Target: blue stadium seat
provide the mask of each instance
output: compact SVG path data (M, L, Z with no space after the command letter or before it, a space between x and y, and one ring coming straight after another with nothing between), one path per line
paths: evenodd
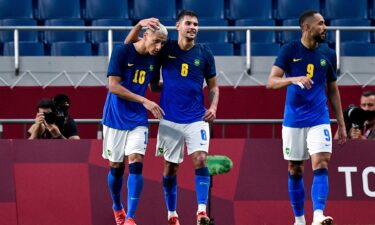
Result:
M85 19L89 20L104 19L125 19L129 18L129 12L128 1L124 0L111 0L110 2L106 0L86 0L85 5Z
M224 19L224 0L205 0L203 4L202 1L192 0L182 0L181 4L181 8L187 10L191 10L195 12L199 17L199 19Z
M147 0L135 0L134 3L133 15L133 19L138 20L145 18L154 17L161 19L171 19L176 18L176 4L175 0L151 0L153 1Z
M30 19L2 19L4 20L0 20L0 26L37 26L37 24L36 20ZM37 32L27 31L20 31L19 34L19 41L23 41L36 42L38 41L38 34ZM14 41L14 32L12 31L2 31L4 32L0 32L0 42L10 42Z
M310 0L306 1L296 0L278 0L276 1L277 3L276 8L277 16L276 14L277 19L294 19L299 18L299 17L304 11L309 10L315 10L319 11L320 9L320 5L319 0Z
M229 43L204 43L206 46L210 48L214 56L233 56L234 54L234 49L233 44Z
M44 56L44 47L43 43L37 42L19 42L19 55L22 56ZM14 42L5 42L4 44L3 55L6 56L14 56Z
M132 22L131 20L123 19L100 19L96 20L92 20L92 26L132 26ZM108 32L94 31L91 34L91 40L93 43L106 42L108 41ZM124 41L126 36L128 33L128 31L116 31L118 32L113 32L113 41L118 42Z
M90 43L72 42L56 42L51 44L51 56L92 56L92 48Z
M101 56L107 56L108 54L108 43L106 42L101 42L103 43L99 43L98 50L98 55ZM124 43L122 42L114 42L113 44L114 48L116 45L121 45Z
M270 42L274 42L276 41L276 37L275 32L269 31L251 31L251 41L252 43L257 42L263 42L261 43ZM273 20L269 20L249 19L243 19L241 20L236 20L235 22L235 26L275 26L275 21ZM235 32L234 35L234 43L245 43L246 41L246 34L245 30L240 32Z
M32 4L33 0L0 0L0 19L11 18L27 18L32 19L33 17L33 6Z
M75 19L81 18L81 11L80 0L38 0L37 11L37 17L40 21L41 20L60 18L77 18Z
M291 41L293 40L300 39L302 35L302 31L300 30L296 31L285 31L281 32L281 38L280 42L282 43L286 43ZM299 19L286 19L288 20L283 20L282 23L283 26L299 26Z
M365 19L369 16L367 15L368 5L367 0L328 0L324 1L324 15L326 19L342 19L346 18L359 19Z
M251 46L251 55L254 56L276 56L278 53L280 49L280 45L276 43L252 43ZM246 44L241 44L240 49L240 53L242 56L246 55Z
M239 19L272 19L272 0L230 0L229 2L229 6L228 19L236 20Z
M171 26L176 27L176 20L174 19L160 19L159 21L165 26ZM176 29L168 29L168 38L172 40L177 40L178 38L178 33Z
M197 41L202 43L203 42L217 42L215 43L223 42L227 42L228 40L228 32L208 31L204 31L200 30L198 33L197 37ZM199 26L228 26L228 21L226 20L220 20L200 19L199 22Z
M340 40L342 42L356 41L357 42L370 42L371 40L370 32L359 32L341 31ZM370 20L358 19L339 19L335 20L331 20L330 25L331 26L371 26L371 22ZM330 31L332 32L329 32L329 39L328 39L331 43L335 42L335 36L336 36L334 31Z
M375 55L375 43L361 42L345 42L340 45L341 47L341 55L344 56L355 56L366 57L370 56L374 57Z
M85 42L86 37L85 36L85 32L79 31L45 31L44 36L44 40L46 43L57 42L67 42L71 41L78 42ZM52 19L50 20L46 20L45 23L46 26L84 26L84 21L80 19Z

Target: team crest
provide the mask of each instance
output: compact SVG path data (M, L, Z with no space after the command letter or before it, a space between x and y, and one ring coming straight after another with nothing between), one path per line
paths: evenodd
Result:
M324 67L325 65L326 67L326 60L325 59L321 59L320 61L320 65Z
M194 62L195 66L199 66L200 64L200 60L199 59L195 59Z
M290 154L290 148L286 147L285 150L285 154L288 155Z
M154 66L152 65L149 66L149 71L153 71L154 70Z
M107 155L110 156L112 155L112 153L110 149L107 149Z

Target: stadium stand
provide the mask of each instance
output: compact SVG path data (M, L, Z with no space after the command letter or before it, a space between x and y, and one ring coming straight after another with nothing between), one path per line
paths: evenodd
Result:
M275 32L269 31L251 31L251 41L252 43L257 42L266 43L271 42L275 42L276 40ZM247 19L243 19L239 20L235 20L235 26L275 26L275 21L273 20ZM245 43L246 41L246 33L244 32L235 32L234 35L234 43Z
M145 0L136 0L135 2L134 0L133 19L135 20L139 20L144 18L155 17L159 18L160 19L171 19L176 18L176 1L174 0L151 0L153 1Z
M252 18L261 19L272 19L272 0L260 0L262 1L256 0L230 0L229 2L228 19L234 20L243 19L248 19Z
M370 32L363 32L341 31L340 37L340 41L343 42L353 41L364 42L370 42L371 40ZM330 25L333 26L371 26L371 22L370 20L360 19L335 19L330 21ZM335 42L335 33L333 32L329 32L329 36L328 41L332 43Z
M368 18L368 13L367 15L368 8L368 4L367 0L354 0L356 1L350 0L326 0L325 2L324 0L323 13L324 17L329 20L332 19L342 19L346 18L357 19L364 19Z
M68 19L77 18L75 19L81 18L81 11L80 0L38 0L37 3L37 9L36 14L38 19L41 20L60 18L70 18Z
M6 19L0 20L0 26L35 26L37 25L37 21L33 19L21 18L16 18L18 19L12 18L14 19ZM38 41L38 34L37 32L27 31L20 31L19 34L19 41L23 41L36 42ZM14 41L14 32L12 31L2 31L4 32L0 32L0 42L10 42Z
M93 20L92 22L92 26L132 26L132 21L127 19L99 19L97 20ZM102 42L107 42L108 40L108 32L94 31L92 32L91 33L91 42L96 44ZM123 41L128 33L129 32L123 31L116 31L118 32L113 32L113 41L118 42L119 42Z
M254 56L276 56L278 53L280 49L280 44L276 43L252 43L251 46L251 55ZM246 55L246 44L241 44L240 47L240 53L242 56Z
M299 30L297 31L285 31L281 32L280 38L280 42L283 44L291 41L292 40L300 39L301 37L301 31ZM283 20L282 23L283 26L299 26L299 19L285 19L287 20Z
M33 0L16 0L18 1L12 0L0 0L0 19L11 18L27 18L32 19L33 17Z
M163 25L167 26L171 26L175 27L176 25L176 19L161 19L159 20ZM178 32L174 29L173 30L169 29L168 30L168 38L172 40L177 40L178 36Z
M93 52L92 51L91 45L90 43L72 42L56 42L51 44L51 56L92 56Z
M112 0L109 2L106 0L86 0L85 4L85 8L83 10L83 14L85 19L89 20L106 19L128 19L129 17L129 12L128 1L122 0Z
M191 10L195 12L199 15L199 19L224 19L224 0L205 0L203 5L201 1L193 0L182 0L181 5L181 9Z
M44 56L44 47L43 43L37 42L19 42L19 55L22 56ZM6 56L14 56L14 42L5 42L4 44L3 55Z
M288 19L294 19L299 18L299 17L304 11L309 10L320 10L320 4L319 0L299 1L301 0L277 0L276 3L276 18L281 20Z
M210 48L214 56L230 56L234 55L234 49L233 44L229 43L203 43Z
M108 43L106 42L101 42L100 44L99 42L98 49L98 55L101 56L108 56ZM122 42L113 42L113 46L115 47L116 45L120 45L124 43Z
M208 31L204 32L199 32L197 39L198 42L205 42L218 43L227 42L228 40L228 32L213 32ZM228 21L226 20L219 19L215 20L211 19L200 19L199 21L199 25L202 26L228 26Z
M86 39L85 32L75 31L45 31L44 34L44 41L47 43L55 42L59 42L63 41L64 42L68 41L77 42L85 42ZM84 21L80 19L51 19L45 21L45 25L48 26L84 26Z
M374 57L375 55L375 45L374 43L362 42L345 42L340 45L341 47L341 55L344 56L356 56L367 57L371 56Z

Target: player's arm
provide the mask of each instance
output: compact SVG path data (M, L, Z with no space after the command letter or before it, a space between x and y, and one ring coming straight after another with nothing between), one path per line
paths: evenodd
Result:
M330 102L337 121L338 127L338 138L340 143L345 143L346 141L347 135L342 111L341 102L339 91L336 81L332 81L327 84L328 94L328 98Z
M156 18L147 18L149 19L144 19L139 21L133 28L129 33L124 41L125 44L128 44L132 42L134 43L140 40L142 38L140 37L139 36L139 32L143 29L141 28L146 27L154 30L159 28L159 20Z
M283 69L279 67L274 65L275 66L272 66L271 70L266 87L268 89L278 89L286 87L289 85L294 84L299 86L303 89L305 88L310 89L313 83L312 79L309 78L305 76L291 77L284 77L284 71Z
M219 100L219 89L216 76L213 77L206 80L209 91L209 94L208 94L210 106L206 111L204 116L203 120L209 122L214 120L215 118L216 120L216 113Z

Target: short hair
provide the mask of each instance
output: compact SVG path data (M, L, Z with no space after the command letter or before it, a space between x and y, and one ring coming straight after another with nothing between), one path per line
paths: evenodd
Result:
M55 106L53 100L49 99L45 99L47 98L40 100L38 104L37 105L37 109L41 108L46 109L50 108L53 112L55 110Z
M303 28L303 24L304 24L306 20L312 17L316 14L319 14L320 12L316 10L310 10L306 11L303 13L302 14L299 18L299 25L302 29Z
M363 98L364 97L374 96L375 94L375 92L370 90L368 91L364 91L362 94Z
M157 33L164 34L162 35L168 36L168 32L166 27L162 24L160 22L159 27L159 29L157 29L153 32Z
M177 16L177 21L179 21L185 17L185 16L196 17L198 20L198 16L195 12L188 10L182 10Z

